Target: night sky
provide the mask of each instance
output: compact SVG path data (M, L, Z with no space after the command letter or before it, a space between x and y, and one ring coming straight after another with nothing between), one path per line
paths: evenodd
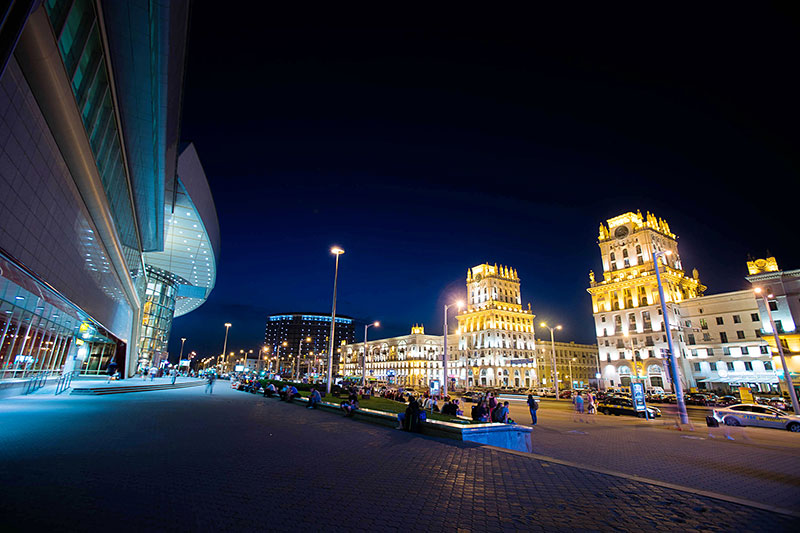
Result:
M796 218L800 140L797 67L800 23L795 13L759 4L699 6L686 4L683 12L590 10L575 4L566 12L382 13L318 13L307 5L302 12L255 11L254 4L221 10L216 2L197 1L193 6L183 109L183 139L194 141L210 182L220 219L222 246L216 288L202 308L174 321L169 352L177 353L181 337L187 337L186 350L205 356L221 353L225 322L232 322L228 349L257 349L263 342L265 317L270 313L300 311L330 313L334 263L329 247L337 244L346 250L340 261L337 313L384 324L371 337L408 334L413 323L424 323L427 333L442 333L442 304L464 295L466 268L485 262L514 266L522 279L523 305L530 301L537 318L565 325L557 340L595 343L587 278L589 270L601 272L597 234L599 223L625 211L648 210L668 221L678 240L685 269L697 268L709 294L746 288L746 255L763 257L768 248L783 269L800 268Z

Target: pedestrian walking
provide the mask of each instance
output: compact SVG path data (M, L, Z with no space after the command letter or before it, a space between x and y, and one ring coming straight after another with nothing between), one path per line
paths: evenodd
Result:
M587 393L586 403L587 407L587 413L590 414L596 414L596 410L595 397L594 395L591 391Z
M177 369L173 368L171 372L171 384L174 385L178 374Z
M534 399L532 395L529 394L528 397L527 402L529 409L531 417L532 422L531 423L534 427L537 423L537 418L538 402Z
M207 382L205 392L209 394L213 394L213 390L214 382L216 377L214 373L212 372L208 374L207 378Z
M579 421L583 422L584 406L584 400L580 392L577 392L573 397L573 402L575 406L575 412L576 416Z

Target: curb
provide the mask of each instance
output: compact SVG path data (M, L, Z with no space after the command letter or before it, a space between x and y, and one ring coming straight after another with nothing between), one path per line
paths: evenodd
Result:
M714 499L793 517L800 518L800 511L793 510L709 491L684 486L611 470L600 467L588 465L537 454L521 452L514 450L487 445L482 445L485 448L504 453L508 453L541 461L590 471L597 473L634 481Z

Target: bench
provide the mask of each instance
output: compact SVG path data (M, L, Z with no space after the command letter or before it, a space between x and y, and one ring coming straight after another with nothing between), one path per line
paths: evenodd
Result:
M420 433L424 435L472 442L532 453L531 427L498 423L480 423L470 424L463 418L456 422L450 422L428 419L419 423ZM397 414L361 408L353 412L352 418L387 427L397 428L398 423ZM343 414L341 406L330 402L322 401L317 405L317 409ZM306 405L309 400L298 396L293 402Z

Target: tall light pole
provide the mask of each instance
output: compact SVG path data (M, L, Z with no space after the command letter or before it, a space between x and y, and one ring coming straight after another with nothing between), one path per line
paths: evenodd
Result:
M287 341L284 341L277 345L276 350L276 365L278 369L278 372L281 373L280 369L281 369L280 349L283 345L283 347L289 346Z
M555 395L556 399L559 399L558 377L557 370L555 351L554 338L554 330L561 330L563 326L559 325L552 327L548 326L544 321L539 325L546 328L550 330L551 342L551 351L553 366L553 377L555 389Z
M800 407L798 403L797 395L786 363L783 348L780 339L771 311L767 298L774 295L767 295L766 292L759 287L754 289L755 293L761 296L766 309L776 344L778 349L783 371L785 381L790 394L795 415L800 415Z
M633 348L633 344L631 340L630 346L631 360L632 361L631 368L632 372L631 375L631 382L635 381L639 381L639 378L636 353ZM629 339L629 334L624 332L623 336L625 339ZM625 345L626 349L629 345Z
M574 377L573 375L571 363L576 360L575 358L571 358L568 363L569 363L570 389L574 389Z
M307 342L311 342L311 337L306 337L305 339L301 338L298 344L298 353L297 366L296 364L297 371L295 379L299 379L300 377L300 360L302 348L302 344L304 341ZM293 368L293 372L294 374L294 370Z
M454 304L444 304L444 329L443 352L443 373L442 398L446 398L448 390L448 372L447 368L448 362L448 348L447 344L448 338L448 326L447 313L449 308L455 306L460 310L463 306L464 302L460 300Z
M181 347L178 361L176 365L176 368L180 369L180 362L182 359L182 355L184 347L185 341L188 339L184 338L181 338Z
M367 332L368 328L373 326L377 327L381 326L379 321L375 321L374 323L370 324L366 324L364 330L364 351L362 361L362 375L361 386L365 388L366 382L366 368L367 346Z
M243 354L243 371L247 371L247 367L248 353L253 353L253 349L250 349L249 352L245 350L240 350L240 353Z
M231 325L230 323L226 323L224 324L226 329L224 345L222 354L223 358L223 373L225 370L226 357L225 356L227 348L227 344L228 332Z
M330 395L333 379L333 363L335 336L334 338L335 326L336 299L338 276L338 270L339 256L344 253L344 250L338 247L333 247L330 252L335 255L335 272L333 292L333 299L331 321L331 326L329 338L328 363L328 372L326 389L326 393Z
M686 425L689 422L677 364L677 357L674 350L665 297L660 274L660 267L658 263L658 258L662 256L667 256L671 255L672 251L654 251L652 254L656 275L664 325L664 330L667 337L669 352L670 365L676 397L676 402L678 407L681 423Z
M265 345L264 345L261 350L261 361L264 361L261 365L262 371L266 371L267 369L267 362L268 356L266 355L269 351L269 347Z

